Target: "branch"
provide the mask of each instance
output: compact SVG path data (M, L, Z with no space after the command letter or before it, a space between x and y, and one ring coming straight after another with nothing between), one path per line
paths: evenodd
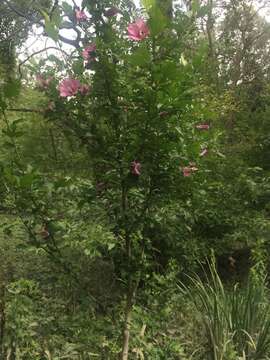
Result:
M73 4L76 10L76 7L78 9L79 8L76 3L75 0L72 0Z
M80 41L80 37L78 36L75 40L66 38L64 37L60 34L59 35L59 40L60 40L65 43L74 47L77 49L81 48L80 47L79 43ZM79 33L76 30L77 34Z
M21 17L31 22L32 26L34 24L38 24L45 29L45 25L40 21L37 21L37 20L30 17L14 7L14 6L10 4L10 2L6 0L2 0L9 8L11 10L20 17ZM77 49L81 46L79 45L80 39L80 34L77 29L76 31L77 33L77 38L74 40L66 38L63 36L59 34L59 39L63 42L76 48Z
M48 50L53 49L59 51L60 51L66 55L67 56L69 56L69 54L65 51L64 50L57 47L51 46L50 47L46 47L43 49L39 50L35 52L30 55L19 64L18 69L20 76L21 79L22 77L21 67L30 59L34 56Z
M16 108L10 108L5 111L14 112L18 112L33 113L41 113L44 111L35 109Z
M4 4L5 4L9 7L8 8L14 12L19 16L31 21L33 21L33 19L30 19L27 15L23 13L19 10L15 8L11 3L6 0L2 0Z

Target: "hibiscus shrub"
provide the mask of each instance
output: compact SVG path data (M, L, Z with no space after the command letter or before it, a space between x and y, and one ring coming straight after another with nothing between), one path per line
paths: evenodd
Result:
M127 300L123 318L124 339L122 349L122 359L127 359L131 312L137 293L146 288L150 277L169 263L177 247L170 233L160 241L159 233L173 219L177 221L177 213L187 207L185 214L187 218L192 187L201 191L208 176L206 158L215 152L214 124L217 113L209 106L206 86L202 84L200 71L196 68L198 61L204 54L196 53L198 39L194 38L193 51L187 49L185 37L191 38L194 27L192 20L179 10L172 19L152 2L145 1L143 9L136 9L130 1L84 0L81 8L71 6L66 2L56 5L51 16L44 15L44 27L47 35L57 42L66 41L58 32L62 26L76 29L77 39L68 41L75 48L67 55L65 50L61 61L56 56L43 59L36 74L37 88L43 92L47 102L44 111L45 119L56 129L82 146L85 152L85 173L88 178L61 179L61 174L41 174L20 164L6 175L6 180L12 183L10 187L16 194L14 205L19 213L24 211L24 204L27 200L31 205L24 222L35 245L44 247L54 259L68 253L66 249L72 249L72 242L69 236L74 231L82 248L83 236L78 236L78 228L71 226L73 219L70 212L55 216L57 205L68 209L70 204L81 211L93 210L105 217L111 235L102 244L96 240L90 251L113 262L116 276L120 280L122 292ZM13 176L26 177L31 184L22 189L12 182ZM181 245L189 239L189 230L181 232ZM38 226L42 239L35 241L33 226ZM68 193L69 189L73 189L75 197ZM71 181L75 182L71 188L66 184ZM61 266L66 259L58 259ZM46 186L48 177L52 185ZM62 190L61 201L57 201Z

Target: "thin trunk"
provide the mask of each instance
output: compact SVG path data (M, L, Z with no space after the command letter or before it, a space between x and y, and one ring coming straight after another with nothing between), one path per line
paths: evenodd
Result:
M132 314L132 310L131 299L127 299L126 309L125 314L125 321L123 333L123 340L122 351L121 360L128 360L129 348L130 331Z
M5 286L3 283L0 288L0 359L2 359L4 355L4 341L5 323Z
M215 37L214 26L215 22L213 14L213 0L208 0L208 8L209 8L206 25L206 29L208 41L208 55L210 66L210 71L209 75L213 83L214 82L215 83L217 88L218 88L218 82L219 84L218 75L218 67L215 49Z
M207 22L206 26L208 39L209 51L209 57L212 59L210 60L214 60L215 56L214 55L213 34L214 19L213 18L213 0L208 0L208 5L209 9L208 13Z
M126 227L125 232L125 252L127 268L128 276L128 282L126 298L125 316L124 320L123 331L123 336L122 351L120 356L120 360L128 360L129 348L130 332L132 312L133 300L132 281L130 270L131 250L131 239L128 231ZM122 215L126 225L128 220L127 217L127 191L126 186L124 180L122 183ZM121 175L123 179L122 169Z
M130 237L127 233L126 236L126 248L127 268L129 273L128 276L128 285L126 299L125 314L123 330L123 338L122 351L121 355L120 360L128 360L129 350L130 331L131 325L132 313L132 309L134 301L135 296L135 292L132 288L132 276L130 272L131 249L131 241ZM123 209L125 213L126 207L126 194L124 189L123 194Z
M47 350L45 350L45 355L47 356L48 360L52 360L52 357L50 352L47 348Z
M141 277L141 272L139 272L139 274L136 280L132 281L132 277L130 273L129 276L129 280L127 296L126 298L125 315L123 331L123 339L122 350L120 358L120 360L128 360L129 351L130 335L131 324L132 318L132 314L133 306L135 302L136 295L138 287ZM141 260L142 260L144 256L144 248L142 249ZM144 332L143 331L142 335L143 337Z
M125 251L126 261L127 267L128 279L126 299L125 313L123 329L123 336L122 351L120 356L120 360L128 360L129 353L130 333L133 306L139 281L134 281L132 278L131 260L132 252L132 241L130 236L129 229L126 228L125 241L126 248ZM123 217L125 220L125 224L129 223L128 222L127 215L127 191L124 183L122 183L122 205Z
M13 341L12 340L11 346L8 350L7 355L7 360L16 360L16 347Z
M129 285L129 289L126 300L125 316L123 332L123 338L122 351L121 355L120 360L128 360L129 350L130 330L131 327L132 313L133 306L135 299L137 287L137 283L133 285L131 284Z

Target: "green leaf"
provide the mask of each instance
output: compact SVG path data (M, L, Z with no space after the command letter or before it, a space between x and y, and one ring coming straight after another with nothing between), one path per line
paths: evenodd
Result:
M62 8L66 15L73 15L73 9L71 5L64 1L62 4Z
M45 30L48 36L51 38L55 41L57 41L59 37L59 32L58 30L53 23L49 22L46 22L45 20Z
M167 24L167 19L162 12L159 7L155 6L153 7L152 7L149 13L150 15L149 23L151 35L154 36L158 35L160 33L166 28Z
M75 61L74 61L72 65L73 72L77 75L82 75L84 71L85 67L84 69L84 64L82 59L79 60Z
M61 13L59 8L56 8L53 13L52 16L51 21L58 29L62 21Z
M172 61L166 61L162 64L161 68L162 76L167 79L173 80L177 78L179 74L179 70L176 64Z
M148 50L143 46L144 47L138 47L140 48L136 49L132 55L130 55L129 60L130 63L135 66L144 66L148 64L151 60L150 54Z
M198 0L192 0L192 2L191 6L192 12L198 12L200 8L200 1Z
M28 188L31 187L32 184L34 180L35 176L32 172L32 174L30 173L31 174L27 174L20 178L20 186L24 188Z
M46 12L41 10L42 11L40 11L44 18L45 22L45 30L48 36L54 40L55 41L57 41L59 37L59 29L57 28L55 23L51 21L49 16Z
M12 173L10 168L4 168L4 176L6 181L7 179L7 182L13 185L17 185L18 181L18 177L12 174Z
M169 80L174 82L175 80L181 76L181 72L177 64L171 61L164 61L164 62L154 68L155 70L154 74L153 74L156 81L166 82Z

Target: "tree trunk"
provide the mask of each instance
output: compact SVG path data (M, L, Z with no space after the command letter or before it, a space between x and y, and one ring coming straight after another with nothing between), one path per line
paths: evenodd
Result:
M11 346L8 350L7 355L7 360L16 360L16 347L13 341L11 342Z
M129 348L130 330L131 321L132 311L132 307L127 307L125 315L125 321L123 335L123 342L122 351L121 360L128 360Z
M213 12L213 0L208 0L208 4L207 5L209 9L208 13L206 26L207 32L208 41L209 49L209 56L211 60L213 60L215 56L214 57L214 53L213 34L213 29L214 25Z
M132 310L135 298L135 296L137 288L137 284L132 287L130 283L129 290L127 296L126 302L125 315L124 325L123 332L123 338L122 351L121 355L120 360L128 360L129 350L130 330L131 326L132 314Z
M218 85L219 81L218 76L218 67L215 49L215 31L214 27L215 21L213 14L213 0L208 0L207 5L209 9L208 12L206 25L206 29L208 41L208 60L210 65L209 79L211 79L211 82L216 84L216 88L218 89Z
M4 341L5 323L5 286L3 283L0 288L0 359L2 359L4 355Z

